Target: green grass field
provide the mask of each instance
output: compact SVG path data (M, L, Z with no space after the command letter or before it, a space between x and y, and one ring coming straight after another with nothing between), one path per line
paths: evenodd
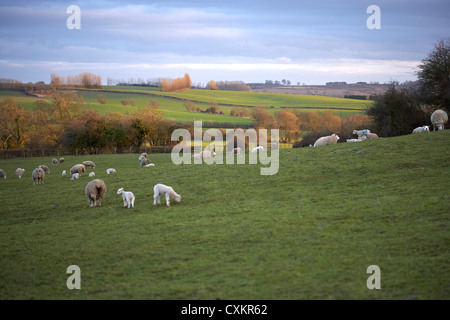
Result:
M148 155L156 167L140 168L137 154L119 155L67 156L64 164L52 166L50 157L0 160L0 167L7 172L7 180L0 180L1 205L0 210L0 299L293 299L450 299L449 267L450 219L449 193L450 155L448 147L450 130L423 134L311 148L280 150L280 171L274 176L260 176L261 165L173 165L168 154ZM86 176L74 181L61 177L61 172L84 160L94 160L96 177L104 180L108 189L101 208L89 208L84 189L90 178ZM153 207L153 186L156 182L168 184L181 194L183 200L170 206ZM372 264L381 268L381 290L369 290L365 284L369 276L365 271ZM77 264L81 270L81 290L68 290L66 268ZM45 184L34 186L31 179L31 171L39 164L47 164L52 172L45 177ZM135 193L135 209L122 208L122 198L115 193L120 186ZM26 169L25 176L19 180L13 173L18 166ZM117 168L117 174L105 175L108 167Z

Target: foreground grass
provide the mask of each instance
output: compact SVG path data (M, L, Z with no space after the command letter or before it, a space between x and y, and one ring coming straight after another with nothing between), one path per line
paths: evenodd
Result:
M321 147L284 150L280 151L280 170L275 176L260 176L260 165L173 165L169 155L149 155L156 167L140 168L136 155L67 156L64 164L51 167L50 158L0 160L0 167L8 173L8 179L0 181L2 204L0 208L0 299L375 299L450 299L449 263L449 192L450 154L448 150L450 131ZM108 190L101 208L90 209L84 191L88 176L74 181L61 177L60 172L88 158L96 163L96 177L105 180ZM170 185L182 195L182 201L169 207L152 205L153 185L160 182ZM68 290L66 268L73 263L81 268L81 290ZM381 290L368 290L366 268L377 264L381 270ZM47 164L53 172L46 176L45 185L32 186L31 169L40 164ZM133 191L137 197L135 209L124 209L116 190L121 187ZM25 177L19 180L13 175L17 166L26 168ZM117 174L105 175L108 167L117 168Z

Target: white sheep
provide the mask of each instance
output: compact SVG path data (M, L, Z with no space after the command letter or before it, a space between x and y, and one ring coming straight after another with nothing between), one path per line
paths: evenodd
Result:
M87 184L85 189L85 193L88 198L91 207L101 206L101 202L106 193L106 186L103 180L97 179L91 181Z
M107 174L114 173L116 173L116 170L113 168L108 168L106 171Z
M122 195L124 206L130 208L130 205L133 209L134 207L134 205L135 197L133 193L129 191L124 191L124 188L120 188L117 192L118 195Z
M66 170L63 170L62 173L62 177L66 177Z
M367 133L369 134L364 134L365 137L369 140L379 139L378 138L380 137L375 133Z
M34 169L32 173L33 185L38 184L44 184L45 173L43 169L40 167L36 167L38 168Z
M90 168L95 169L96 166L94 162L92 161L83 161L83 163L82 164L86 167L92 167Z
M143 158L140 162L140 166L142 167L148 165L150 163L149 159L145 158Z
M70 174L79 173L80 177L82 173L86 174L85 166L82 164L77 164L73 166L70 170Z
M95 172L90 172L89 175L89 177L94 177L95 176Z
M425 126L415 128L412 132L413 134L418 133L427 132L431 131L429 130L429 126L423 125Z
M71 180L74 180L79 179L80 176L79 173L75 173L73 174L72 175Z
M154 163L150 163L144 166L147 167L151 167L156 165Z
M263 146L259 146L252 149L253 154L254 153L256 152L260 152L264 151L264 147Z
M49 175L50 171L51 170L47 167L49 166L44 165L41 165L37 167L41 167L47 175L47 172Z
M433 129L434 131L439 130L444 130L445 124L446 124L448 120L448 116L446 112L442 110L437 110L433 112L431 116L431 122L433 126Z
M160 196L165 196L166 200L166 204L169 208L170 204L170 198L174 199L178 202L182 201L181 200L181 195L177 194L173 189L173 188L163 184L158 184L154 186L154 205L158 204L161 205L160 200Z
M23 176L25 169L21 168L17 168L15 172L16 175L19 179Z
M336 144L337 142L340 138L335 134L330 135L332 136L325 136L320 138L315 142L314 147L319 146L327 145L332 144Z
M362 136L370 133L372 132L368 129L364 129L362 130L354 130L353 133L354 134L358 135L358 139L362 137Z
M0 169L0 179L6 179L6 172L2 169Z
M204 152L199 152L201 153L195 154L193 155L192 158L194 160L198 159L202 159L203 153Z
M239 148L233 148L232 150L232 154L235 154L240 155L241 151L241 148L237 147Z

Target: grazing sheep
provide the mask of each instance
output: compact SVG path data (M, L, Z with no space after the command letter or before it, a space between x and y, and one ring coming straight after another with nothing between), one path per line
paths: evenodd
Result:
M6 172L2 169L0 169L0 179L6 179Z
M62 156L59 160L59 163L63 163L65 160Z
M358 135L358 139L362 137L362 136L370 133L372 132L368 129L365 129L361 130L354 130L353 132L354 136L355 134Z
M446 124L448 120L448 116L446 112L442 110L437 110L433 112L431 116L431 122L433 126L433 129L434 131L439 130L444 130L445 124Z
M150 163L149 159L145 158L141 160L140 163L141 168L142 166L146 166L146 165L150 164Z
M23 176L25 169L21 168L17 168L15 172L16 175L19 179Z
M82 164L86 167L90 167L94 169L95 169L95 163L91 161L84 161Z
M178 202L182 201L181 200L181 195L177 194L173 189L173 188L163 184L158 184L154 186L154 205L158 204L161 205L160 200L160 196L165 196L166 200L166 204L169 208L170 204L170 198L174 199Z
M320 138L315 142L314 147L319 146L327 145L332 144L336 144L337 142L340 138L335 134L330 135L332 136L325 136Z
M217 154L214 151L210 150L205 150L201 153L203 153L203 159L211 158L215 156Z
M101 206L101 202L106 192L106 186L103 180L97 179L91 181L87 184L85 189L85 193L88 198L91 207Z
M147 167L151 167L156 165L154 163L150 163L144 166Z
M110 168L106 170L107 175L108 174L112 173L116 173L116 170L114 168Z
M37 167L41 167L44 171L44 172L49 174L50 173L50 169L47 167L49 166L41 165Z
M58 160L54 158L52 160L52 164L54 165L58 165Z
M264 151L264 147L263 146L259 146L252 149L253 154L254 153L256 152L260 152Z
M44 184L45 172L41 167L36 167L38 168L34 169L32 173L33 185L38 184Z
M89 177L94 177L95 176L95 172L90 172L89 175Z
M379 136L377 134L373 133L370 133L363 135L369 140L379 139Z
M86 173L85 166L82 164L77 164L73 166L70 170L70 174L79 173L80 177L82 173L84 174Z
M237 147L239 148L233 148L232 150L232 154L235 154L240 155L241 151L241 148Z
M75 173L73 174L72 175L71 180L74 180L79 179L80 176L79 173Z
M130 205L133 209L134 207L134 205L135 197L133 193L128 191L124 191L124 188L120 188L117 192L118 195L122 195L124 206L130 208Z
M427 132L431 131L429 130L429 126L423 125L425 126L415 128L412 132L413 134L418 133Z
M63 170L62 173L62 177L65 177L66 175L66 170Z
M147 153L142 153L139 157L139 161L141 161L145 159L147 159Z

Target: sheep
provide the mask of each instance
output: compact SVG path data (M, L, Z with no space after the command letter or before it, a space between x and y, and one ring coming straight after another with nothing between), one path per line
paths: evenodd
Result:
M170 206L170 198L174 199L178 202L182 201L181 200L181 195L177 194L173 189L172 187L162 184L156 184L154 187L154 205L158 204L161 205L160 200L160 196L165 196L166 200L166 204L169 208Z
M32 173L33 185L38 184L44 184L45 172L42 167L36 167L38 168L34 169Z
M94 179L87 184L85 189L85 193L88 198L90 205L90 207L97 207L95 206L101 207L101 202L106 193L106 186L103 180L98 179Z
M233 148L232 150L232 154L235 154L240 155L241 151L241 148L237 147L239 148Z
M86 167L90 167L94 169L96 168L94 167L96 167L94 162L90 161L83 161L83 162L82 164Z
M77 164L73 166L70 170L70 174L79 173L80 177L82 173L86 174L85 166L82 164Z
M15 172L16 175L19 179L23 176L25 169L21 168L17 168Z
M80 176L79 173L75 173L73 174L72 175L71 180L74 180L79 179Z
M259 146L252 149L253 154L254 153L256 152L260 152L264 151L264 147L263 146Z
M44 172L49 174L50 173L50 169L45 165L40 165L37 167L41 167L44 171Z
M442 110L437 110L433 112L431 116L431 122L433 126L433 131L440 130L444 130L446 124L448 120L448 116L446 112Z
M380 138L379 137L377 134L373 133L369 133L364 135L368 140L372 140Z
M141 161L145 159L147 159L147 153L143 153L139 156L138 160L139 158L139 161Z
M429 131L429 126L423 125L425 126L415 128L412 132L412 134L425 132L429 132L430 130Z
M356 135L354 134L358 135L358 139L362 137L362 136L370 133L372 132L368 129L365 129L361 130L353 130L353 134Z
M130 205L133 209L134 207L134 205L135 197L133 193L128 191L124 191L124 188L120 188L117 192L118 195L122 195L124 206L130 208Z
M2 169L0 169L0 179L6 179L6 172Z
M140 161L140 166L142 167L147 165L150 164L150 163L149 159L145 158Z
M204 150L203 153L203 157L202 155L203 159L205 159L210 158L215 156L217 154L214 151L210 150Z
M59 160L59 163L63 163L65 160L62 156Z
M336 144L337 142L340 138L335 134L330 135L332 136L325 136L320 138L314 143L314 147L319 146L327 145L332 144Z
M58 160L54 158L52 160L52 164L54 165L58 165Z
M202 159L203 153L204 152L199 152L201 153L195 154L193 155L192 158L194 160L198 159Z
M110 168L106 170L107 175L108 174L112 173L116 173L116 170L114 168Z
M95 176L95 172L90 172L89 175L89 177L94 177Z
M65 177L66 175L66 170L63 170L62 173L62 177Z
M151 167L156 165L154 163L150 163L144 166L147 167Z

